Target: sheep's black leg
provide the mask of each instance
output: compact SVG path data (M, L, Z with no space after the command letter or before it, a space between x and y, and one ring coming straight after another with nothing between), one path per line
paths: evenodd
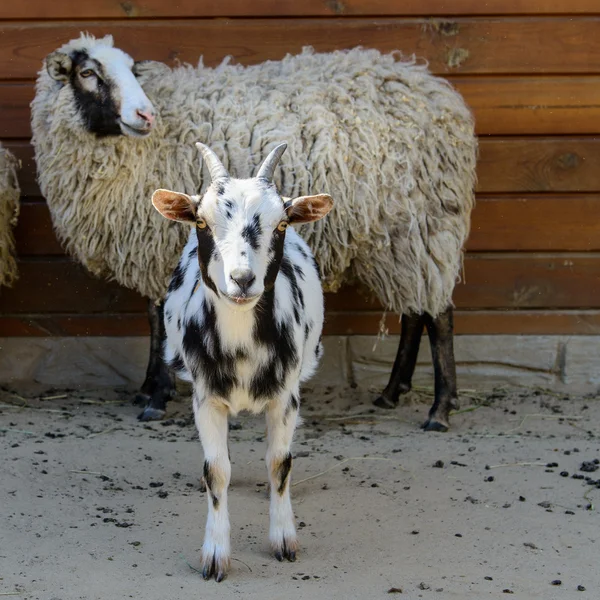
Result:
M138 419L144 421L161 419L165 414L167 401L174 395L175 387L174 375L164 361L162 351L165 335L164 318L164 306L162 302L158 305L152 301L148 301L148 314L151 334L150 353L146 376L140 392L136 396L136 403L145 405L144 410L138 415Z
M400 395L410 391L412 378L416 364L425 318L423 314L414 314L402 315L401 321L402 325L400 342L389 382L382 394L374 401L374 405L384 408L393 408L398 405Z
M145 379L141 387L140 391L136 396L135 404L145 404L153 392L155 387L154 378L154 374L157 368L157 364L160 359L160 350L156 352L157 340L157 336L160 335L160 322L159 307L153 301L148 300L148 319L150 328L151 341L149 359Z
M435 399L423 428L428 431L447 431L449 427L449 413L451 409L459 409L457 393L456 372L453 344L453 309L449 307L435 319L426 314L425 323L430 341L435 380Z

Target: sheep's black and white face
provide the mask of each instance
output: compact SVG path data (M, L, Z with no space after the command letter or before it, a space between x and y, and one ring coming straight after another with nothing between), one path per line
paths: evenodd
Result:
M274 150L264 163L270 164L265 177L264 165L256 178L243 180L231 178L213 153L206 146L199 145L209 163L214 181L203 196L190 196L165 190L157 190L153 195L152 201L156 209L167 218L195 225L198 241L198 259L203 283L233 307L242 310L248 310L256 305L265 291L273 288L283 257L286 230L289 224L314 221L326 215L332 207L332 198L327 195L307 196L285 201L271 182L272 170L285 148L284 144Z
M154 109L132 71L134 62L126 53L109 45L97 42L86 49L74 50L68 53L56 52L47 57L46 64L48 72L52 78L72 87L74 97L81 121L86 130L100 137L108 136L127 135L133 137L145 137L151 132L155 116Z

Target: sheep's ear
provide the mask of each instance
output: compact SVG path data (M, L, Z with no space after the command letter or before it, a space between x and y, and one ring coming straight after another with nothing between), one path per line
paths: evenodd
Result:
M112 47L114 46L114 42L113 37L111 34L107 34L100 40L103 44L107 46Z
M158 78L162 75L168 74L170 72L170 68L162 62L149 60L141 60L139 61L135 61L132 70L135 77L143 77L149 75Z
M61 52L55 52L46 57L46 67L49 74L55 80L63 82L67 82L72 70L72 61L69 55Z
M292 200L284 198L286 210L290 223L306 223L316 221L324 217L329 213L333 206L333 199L328 194L318 194L320 195L298 197Z
M162 215L168 219L191 224L195 224L196 220L196 207L192 198L185 194L162 189L154 191L152 198L152 204Z

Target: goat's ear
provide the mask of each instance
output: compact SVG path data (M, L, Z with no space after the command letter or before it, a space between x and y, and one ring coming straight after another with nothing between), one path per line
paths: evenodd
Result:
M152 200L153 206L166 218L172 220L191 224L195 224L196 220L196 207L192 198L185 194L162 189L158 189L153 193Z
M69 55L61 52L54 52L46 57L46 67L49 74L55 80L63 82L67 82L72 70L72 61Z
M287 213L290 223L306 223L316 221L323 218L329 213L333 206L333 199L328 194L318 194L320 195L298 197L292 200L284 198Z

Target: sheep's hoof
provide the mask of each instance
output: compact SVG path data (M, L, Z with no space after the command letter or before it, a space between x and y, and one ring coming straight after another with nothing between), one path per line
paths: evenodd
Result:
M154 421L163 419L167 411L148 406L146 406L142 412L137 417L139 421Z
M143 406L147 405L150 401L151 397L150 395L140 391L140 392L136 393L132 402L133 406Z
M422 428L426 431L447 432L449 428L449 424L441 419L433 418L428 418L426 422L423 424Z
M276 559L281 563L284 559L284 558L291 562L296 562L296 553L298 549L298 543L296 539L290 539L286 540L284 536L280 544L274 545L274 555Z
M391 392L389 389L391 385L390 383L377 399L372 403L376 406L386 409L392 409L398 407L400 396L411 391L411 384L401 383L395 387Z
M166 413L166 398L158 393L151 395L146 394L143 392L138 392L135 397L134 401L134 405L138 405L140 404L145 407L141 413L136 417L141 421L154 421L163 419Z
M398 401L394 402L382 394L376 399L373 402L374 405L380 408L389 409L394 409L398 405Z
M203 562L202 575L204 580L207 581L214 577L215 581L219 583L223 581L226 578L230 563L229 558L223 557L217 558L216 554L203 557Z

